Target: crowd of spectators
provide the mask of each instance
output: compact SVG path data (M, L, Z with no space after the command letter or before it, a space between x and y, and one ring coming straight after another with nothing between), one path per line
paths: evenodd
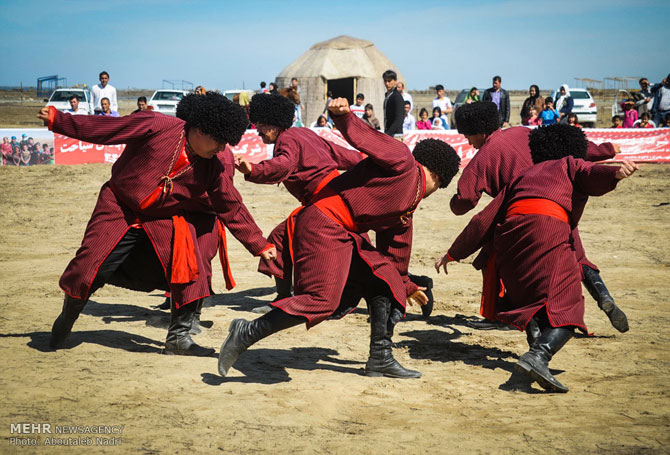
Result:
M1 157L0 164L4 166L28 166L40 164L48 164L52 162L54 150L48 143L41 144L25 134L22 134L22 140L18 141L16 136L7 137L3 137L2 144L0 144L0 151Z

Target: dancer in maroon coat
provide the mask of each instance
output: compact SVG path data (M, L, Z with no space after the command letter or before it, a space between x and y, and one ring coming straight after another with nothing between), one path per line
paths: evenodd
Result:
M188 95L177 106L177 119L149 111L118 118L107 118L63 115L52 108L43 108L38 117L46 122L52 131L97 144L127 144L124 152L113 166L110 180L103 185L80 248L60 279L60 285L66 294L63 310L54 323L50 344L55 348L62 347L89 296L106 283L144 291L159 289L170 290L173 298L170 324L164 350L165 354L210 355L214 351L195 345L188 333L199 302L210 293L209 282L210 267L200 247L213 243L203 238L213 233L214 218L197 212L209 204L233 235L252 253L271 261L277 253L263 236L229 178L224 176L220 160L212 159L227 143L237 144L249 121L243 111L220 94L209 92L205 95ZM211 222L202 222L202 215Z
M520 357L516 370L534 378L546 390L567 393L567 389L549 373L548 364L552 357L571 337L574 327L586 331L581 283L580 266L574 253L571 236L578 224L589 196L600 196L614 189L618 181L631 175L638 167L626 161L621 167L598 165L582 160L586 155L587 143L582 130L566 125L554 125L533 130L530 135L531 158L535 164L500 192L488 206L474 216L443 257L436 262L436 269L447 273L447 262L463 260L492 239L494 252L486 271L483 307L484 314L528 332L530 351ZM539 334L532 331L531 319L539 329ZM504 296L500 297L500 279L504 288Z
M481 102L462 106L456 112L456 121L458 129L478 151L466 167L458 181L457 192L451 200L450 205L454 214L463 215L476 206L483 192L494 197L507 185L532 165L528 140L531 129L524 127L514 127L503 130L499 129L497 109L493 103ZM575 228L573 234L575 253L581 266L584 284L599 306L607 315L614 327L621 332L628 331L628 323L625 314L614 302L599 274L599 269L586 258L578 230ZM585 159L589 161L601 161L614 157L620 150L615 144L605 143L598 145L587 140L587 150ZM484 268L489 255L490 245L485 245L472 264L478 271ZM475 328L491 328L490 321L470 323Z
M296 217L292 235L293 244L295 296L272 303L275 309L253 321L237 319L231 323L228 337L222 346L219 358L219 371L224 377L240 354L257 341L278 331L304 322L309 328L328 318L340 318L356 307L361 298L365 298L370 309L371 331L370 355L364 372L369 376L420 377L420 372L405 369L392 357L391 338L394 324L404 312L406 301L418 300L425 304L426 296L407 276L412 240L412 217L420 201L441 187L446 187L458 170L459 157L447 143L431 139L420 142L414 149L414 157L403 143L374 130L350 112L347 100L341 98L331 101L329 108L337 127L353 147L368 155L366 159L330 182ZM371 230L376 231L376 247L371 244L366 233Z

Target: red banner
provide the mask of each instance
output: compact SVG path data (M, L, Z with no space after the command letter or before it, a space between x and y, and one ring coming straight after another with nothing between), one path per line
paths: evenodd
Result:
M626 159L638 162L670 162L670 128L661 129L585 129L586 137L595 143L610 142L618 144L622 151L613 161L619 161ZM124 149L124 145L108 146L91 144L64 136L54 133L55 164L114 163ZM454 130L415 130L405 135L403 141L412 150L420 140L428 138L440 139L450 144L461 157L461 167L466 166L477 151L470 145L465 137ZM273 146L264 144L255 130L247 130L238 145L231 148L234 154L243 154L250 162L255 163L272 157ZM313 131L325 139L346 147L354 149L344 139L339 131L334 131L327 128L314 128Z

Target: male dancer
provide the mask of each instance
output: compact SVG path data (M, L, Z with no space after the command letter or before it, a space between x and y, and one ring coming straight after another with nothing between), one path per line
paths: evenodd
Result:
M178 105L176 118L148 111L118 118L107 118L65 115L52 108L43 108L38 116L45 121L51 131L97 144L127 144L124 152L113 166L110 180L103 185L80 248L60 279L60 285L66 294L62 312L54 322L50 344L54 348L61 348L90 295L105 284L109 283L136 290L149 291L157 288L171 291L173 303L164 354L208 356L214 351L194 344L188 333L199 302L210 294L209 279L211 268L206 262L204 248L212 243L208 239L216 225L213 217L199 213L204 204L209 203L234 236L253 254L272 261L277 251L266 241L229 178L223 176L221 162L212 158L228 143L237 144L249 122L243 110L218 93L209 92L205 95L188 94Z
M568 388L555 379L548 368L548 363L570 338L575 327L587 332L584 320L584 300L582 296L580 266L574 253L572 237L588 200L588 196L600 196L614 189L619 181L635 172L638 166L626 161L619 167L594 164L583 160L587 152L587 141L581 129L562 124L538 128L530 133L530 149L534 166L530 167L497 195L492 202L473 218L441 259L435 263L437 271L442 267L447 274L447 262L464 259L487 243L493 241L494 252L487 267L483 300L484 316L495 318L521 330L527 329L530 351L520 357L516 370L533 378L546 390L554 392L567 392ZM498 298L501 280L505 290L504 297Z
M479 150L463 171L458 183L457 192L450 201L451 212L461 216L476 206L483 192L494 197L507 185L527 169L533 165L528 144L528 139L531 129L524 127L514 127L503 130L499 129L499 116L495 104L490 102L482 102L464 105L456 111L456 122L459 133L465 135L471 145ZM612 324L618 331L625 332L629 329L626 315L615 303L599 274L599 269L585 257L584 250L577 228L573 233L575 253L581 266L584 284L601 309L606 313ZM614 157L619 151L618 145L603 142L600 146L588 141L585 159L589 161L601 161ZM490 245L484 245L481 252L473 262L473 266L481 271L489 258ZM491 328L491 321L471 323L474 328Z
M407 276L412 240L412 216L420 201L441 187L446 187L458 170L459 157L447 143L436 140L425 140L416 145L413 157L406 145L370 128L367 124L350 112L348 100L339 98L331 101L329 108L335 124L349 143L369 157L332 181L296 216L294 232L288 232L293 245L295 296L272 303L275 309L253 321L237 319L231 323L228 337L221 347L218 369L224 377L238 357L252 344L278 331L303 323L309 328L328 318L339 318L355 308L361 298L365 298L370 309L371 334L370 355L365 368L365 375L404 378L420 377L420 372L405 369L393 358L391 344L393 326L404 312L406 300L425 303L426 297ZM365 234L370 230L376 231L376 248Z
M332 180L339 175L338 170L347 170L360 162L365 156L357 151L346 148L325 140L308 128L291 127L294 115L294 104L282 95L254 95L250 104L250 121L257 126L258 133L266 144L274 144L273 157L253 165L240 156L236 157L238 170L244 174L246 180L254 183L271 184L283 183L287 190L305 206ZM291 216L276 227L268 237L268 241L274 244L278 250L277 260L270 262L259 260L259 272L275 277L278 292L277 301L291 296L292 272L293 266L286 234L286 225L295 221ZM413 281L426 289L429 294L429 303L421 308L432 308L432 293L427 289L432 287L432 278L411 276ZM272 309L268 306L267 311Z

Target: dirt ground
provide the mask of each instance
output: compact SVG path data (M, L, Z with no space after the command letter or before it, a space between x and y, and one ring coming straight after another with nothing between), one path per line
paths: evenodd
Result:
M38 166L27 168L0 168L0 327L2 370L0 374L0 453L71 453L72 447L45 447L46 438L91 437L92 447L79 448L75 453L169 453L440 454L447 453L490 454L546 453L647 454L670 453L670 317L666 311L670 300L668 227L670 223L670 165L646 165L613 193L590 201L580 228L590 258L602 267L605 281L630 320L630 332L621 335L588 296L585 319L596 336L573 338L551 363L559 379L571 389L568 394L546 394L538 386L510 377L516 360L527 348L524 334L516 331L476 331L465 325L479 310L480 275L467 263L451 265L448 277L436 274L432 266L470 217L454 217L447 207L455 183L425 200L416 214L415 244L410 270L435 278L436 308L430 320L421 320L415 308L397 328L395 356L402 364L424 373L418 381L365 377L362 372L367 356L369 328L364 311L356 312L339 321L327 321L306 332L303 325L263 340L241 357L229 378L218 377L216 358L192 358L160 355L169 314L153 307L163 301L161 293L144 294L107 286L95 294L76 324L67 349L52 352L48 348L49 330L63 303L57 280L78 247L101 185L109 177L110 165ZM230 248L237 288L226 293L217 259L215 263L214 288L220 293L208 299L202 318L213 325L196 338L199 343L219 349L232 319L257 317L249 310L273 299L271 280L255 272L257 262L233 239ZM262 229L267 232L297 204L283 188L248 184L237 176L235 181ZM51 424L52 434L11 434L12 423ZM100 425L113 426L115 433L99 435L84 432ZM33 438L37 446L12 446L11 437ZM65 425L85 426L74 434L54 434ZM96 436L117 438L97 441Z

